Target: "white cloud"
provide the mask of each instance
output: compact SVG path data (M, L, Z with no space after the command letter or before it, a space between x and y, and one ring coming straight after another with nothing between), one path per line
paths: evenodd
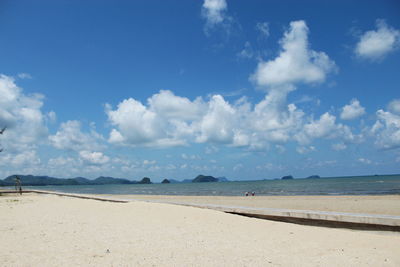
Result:
M198 155L190 155L183 153L181 155L182 159L189 160L199 160L202 158Z
M371 133L376 137L375 143L378 148L385 149L394 149L400 147L400 116L387 111L381 110L376 111L377 118L376 122L371 129Z
M335 64L324 52L318 52L309 49L308 36L308 27L304 21L295 21L290 23L290 29L286 32L280 42L282 49L278 57L267 62L263 61L259 62L256 71L251 76L251 80L259 87L267 89L277 89L287 91L294 90L294 83L316 83L324 81L328 73L336 69Z
M32 79L32 76L28 73L20 73L16 76L18 76L18 78L23 79Z
M364 158L360 158L359 157L358 162L365 164L369 164L367 165L372 164L372 161L368 159Z
M395 99L391 101L388 106L389 111L391 111L393 113L400 114L400 99Z
M42 111L43 102L44 96L39 94L26 95L21 88L16 85L14 78L4 75L0 75L0 128L7 126L7 129L2 137L2 144L5 149L13 153L30 150L34 148L44 140L47 135L47 128L45 124L45 116Z
M154 95L148 99L148 102L150 109L159 115L164 117L168 119L193 120L199 118L202 114L204 109L206 108L202 98L198 97L194 101L190 101L188 98L177 96L172 92L168 90L160 90L160 92Z
M117 127L110 132L109 142L117 144L137 146L136 145L167 147L172 146L185 145L187 136L193 136L193 128L190 122L200 119L206 107L200 97L193 101L183 97L176 96L170 91L161 90L159 93L154 95L148 99L148 106L143 105L142 103L132 98L127 99L118 104L117 110L113 110L110 105L106 105L106 113L111 124Z
M233 171L238 171L244 168L244 165L240 163L238 164L237 164L233 167Z
M103 152L96 152L84 151L80 151L79 154L80 158L86 162L90 164L97 164L101 165L106 163L109 162L110 158L102 153Z
M260 36L265 38L269 37L270 34L269 29L269 23L267 22L258 22L256 25L256 29L260 34Z
M269 163L267 163L260 165L256 166L256 169L259 170L267 170L271 171L276 170L282 170L284 169L282 165Z
M296 150L299 154L306 154L314 151L317 149L313 146L299 146L301 147L297 147Z
M359 117L365 114L365 108L361 106L359 101L357 99L353 99L349 105L345 105L342 109L342 111L340 117L343 120L351 120Z
M304 126L305 134L310 137L315 138L321 138L326 137L333 134L336 128L336 124L335 123L336 117L326 112L316 121L313 121L309 123Z
M355 52L357 56L368 59L372 60L376 60L381 59L391 52L398 48L400 44L400 31L388 26L384 20L377 20L376 25L377 29L365 32L361 37L355 48Z
M54 158L50 158L48 161L48 166L51 168L58 168L63 167L69 165L75 165L76 163L76 159L71 157L66 157L61 156Z
M322 114L318 120L312 120L304 125L302 131L300 131L295 135L295 139L301 144L306 144L310 143L314 139L322 138L325 139L333 139L338 138L349 143L357 143L362 141L363 135L354 135L348 126L341 124L336 124L336 117L327 112Z
M333 150L338 151L345 150L347 148L346 144L342 143L335 143L337 144L333 144L332 147Z
M143 165L145 166L149 165L153 165L157 163L155 160L143 160Z
M51 145L58 149L80 151L89 150L87 151L100 149L103 147L100 143L102 140L102 138L93 128L90 133L83 133L81 130L81 123L78 121L68 121L63 123L62 123L59 129L55 135L50 135L49 140Z
M114 111L108 104L106 110L109 120L114 127L110 132L109 142L127 146L167 147L185 145L195 142L208 144L205 153L214 153L216 146L221 144L236 147L244 147L253 151L265 151L272 144L278 145L292 141L297 142L303 147L310 144L314 139L341 139L337 142L355 143L359 142L363 136L354 135L348 126L336 122L336 117L328 113L323 114L318 120L314 120L312 116L308 116L293 104L286 104L286 95L276 90L271 90L260 102L253 105L244 97L231 104L220 95L212 95L208 101L204 101L199 98L193 101L183 97L176 96L170 91L161 91L149 98L146 105L132 98L122 101ZM189 158L191 156L185 154L183 157ZM191 110L186 112L186 108Z
M227 5L226 0L204 0L202 7L202 16L206 19L207 27L212 27L223 22L226 17L225 12L227 9Z
M119 104L117 110L113 111L109 106L106 111L112 124L118 126L119 130L113 129L113 133L110 138L110 142L120 142L126 140L132 143L145 143L160 137L164 134L162 127L162 121L158 119L156 113L148 109L141 103L131 98L127 99Z
M26 167L35 166L41 163L41 161L37 154L35 150L29 150L27 151L21 151L20 153L14 154L9 154L9 153L2 155L1 162L0 160L0 165L10 167L10 165L13 167Z
M216 146L214 145L208 145L210 146L206 146L205 149L205 154L213 154L218 152L219 150L220 149Z
M275 142L287 142L293 134L300 129L303 122L304 113L293 104L285 105L285 96L276 91L271 91L262 101L255 105L254 111L250 115L249 121L253 129L257 131L259 139L264 139Z
M305 116L304 112L294 105L286 103L287 93L295 88L295 84L300 82L305 83L323 82L327 74L335 69L335 64L324 52L316 52L308 48L308 29L304 21L294 21L281 41L282 51L276 59L266 62L261 62L252 77L258 85L268 89L268 93L262 101L253 105L244 97L233 103L229 103L220 95L212 95L208 101L198 98L193 101L186 98L174 95L171 91L163 90L147 99L147 105L131 98L122 101L114 110L110 105L106 105L106 111L109 121L114 127L110 133L109 142L122 145L135 146L150 146L155 147L184 145L194 142L212 144L224 144L229 146L246 147L252 150L264 150L268 148L270 143L285 143L289 141L308 142L316 138L325 138L331 128L335 130L335 137L342 137L346 139L355 139L348 127L335 124L335 117L328 114L324 116L317 122ZM208 8L215 8L214 21L220 21L218 12L226 9L226 6L206 1Z
M237 54L238 57L242 59L249 59L253 58L254 54L254 52L250 43L250 42L247 41L245 44L243 49L238 53Z
M46 116L47 120L52 123L55 123L57 119L57 116L55 112L53 111L51 111L47 113Z
M210 99L208 111L202 119L200 123L200 134L196 140L201 143L207 142L226 143L231 143L233 139L234 135L234 120L239 116L231 105L224 100L222 96L218 95L215 95Z

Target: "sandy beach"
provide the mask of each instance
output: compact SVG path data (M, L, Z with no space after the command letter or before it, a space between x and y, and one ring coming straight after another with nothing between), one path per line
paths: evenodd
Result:
M130 200L142 200L155 202L192 204L207 204L233 206L239 206L259 208L266 208L289 209L322 211L343 212L372 214L391 215L400 215L400 195L352 195L324 196L257 196L253 197L223 196L189 196L167 195L97 195L107 197Z
M0 197L0 231L1 235L0 256L2 266L146 266L400 266L400 234L392 232L359 231L299 225L244 217L211 210L165 204L136 201L129 203L113 203L48 195L27 194L22 196L4 195Z

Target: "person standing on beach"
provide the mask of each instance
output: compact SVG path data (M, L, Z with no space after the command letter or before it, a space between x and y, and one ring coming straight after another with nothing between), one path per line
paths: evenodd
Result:
M22 196L22 190L21 181L19 177L17 176L16 175L15 182L15 187L16 191L20 193Z

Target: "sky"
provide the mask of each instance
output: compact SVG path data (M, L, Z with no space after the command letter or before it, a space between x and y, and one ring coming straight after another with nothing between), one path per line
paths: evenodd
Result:
M91 1L1 0L0 6L0 128L7 127L0 139L0 179L15 174L45 175L65 178L109 176L138 180L147 175L156 183L165 179L189 179L201 174L237 180L271 179L289 175L304 177L311 175L332 176L386 174L400 173L400 3L394 0L370 1L185 0Z

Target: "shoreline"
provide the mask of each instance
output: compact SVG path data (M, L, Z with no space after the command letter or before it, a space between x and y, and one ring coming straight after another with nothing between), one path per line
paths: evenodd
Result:
M400 216L400 195L345 195L323 196L319 195L295 196L250 196L246 197L242 196L193 196L171 195L137 195L93 194L100 197L114 197L123 200L137 200L154 202L191 204L235 206L242 206L252 208L296 209L299 210L306 210L339 212L360 213L372 214L393 215Z

